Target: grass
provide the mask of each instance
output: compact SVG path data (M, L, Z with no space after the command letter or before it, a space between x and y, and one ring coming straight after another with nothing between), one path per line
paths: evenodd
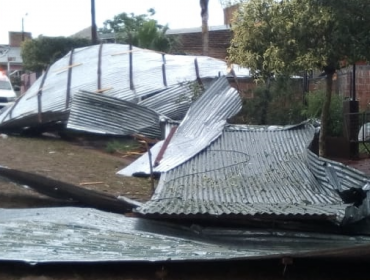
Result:
M125 153L130 151L134 151L140 149L141 145L136 140L130 139L124 139L120 140L114 140L110 141L106 144L105 151L112 154L116 152Z
M366 142L367 143L359 143L359 154L369 154L370 148L370 143Z

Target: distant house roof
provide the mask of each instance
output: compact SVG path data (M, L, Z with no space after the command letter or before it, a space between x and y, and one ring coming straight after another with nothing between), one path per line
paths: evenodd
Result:
M10 59L12 64L22 64L23 62L21 55L21 48L19 47L9 47L9 50L5 53L2 55L0 55L0 63L7 63L8 61L8 59Z
M19 70L22 68L23 62L21 55L21 48L19 47L14 47L7 45L0 45L0 67L3 71L8 69L8 60L9 62L10 73L11 72L15 70Z
M92 30L91 26L90 26L70 36L76 38L80 38L91 39L92 35L91 37ZM116 34L114 33L108 33L106 34L100 33L98 31L97 35L99 40L102 41L107 42L105 41L115 42L116 36Z
M179 34L190 33L200 33L202 32L202 28L200 27L192 27L194 28L189 28L171 29L167 30L166 34L169 35ZM225 30L229 31L230 30L230 26L228 25L220 25L218 26L209 26L208 29L210 32L215 31L221 31Z
M169 29L166 34L170 36L177 36L180 43L180 45L176 48L176 52L189 55L203 55L202 35L202 31L201 27L194 27L196 28ZM227 49L229 48L232 37L232 32L229 25L222 25L218 26L209 26L209 35L208 56L209 56L225 60L227 56Z

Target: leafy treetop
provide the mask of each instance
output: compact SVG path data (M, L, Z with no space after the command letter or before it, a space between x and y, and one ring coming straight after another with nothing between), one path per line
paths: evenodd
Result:
M168 25L161 25L155 20L151 18L155 13L155 9L149 9L147 14L136 15L132 13L131 14L123 13L117 15L111 20L106 20L104 23L104 27L99 29L99 32L104 33L116 33L116 41L119 43L132 44L139 47L166 52L168 52L175 48L178 43L175 38L166 36L166 32L168 29Z
M359 0L286 0L282 1L268 0L250 0L243 4L232 27L234 34L232 45L229 50L229 61L251 68L254 73L265 77L274 74L286 73L291 74L301 70L321 69L325 71L334 71L339 68L341 62L353 63L359 60L368 60L370 56L370 2Z
M49 37L39 36L38 38L26 41L22 43L21 52L23 63L23 69L39 73L46 69L50 65L56 61L61 58L73 49L90 45L90 40L82 38L62 37Z
M279 1L273 0L250 0L242 4L232 28L234 35L231 46L228 50L230 63L235 63L249 68L257 77L267 80L274 75L290 75L302 70L322 69L326 75L326 96L323 106L321 117L321 126L319 140L319 154L324 157L326 153L325 143L331 98L333 75L342 63L352 64L360 60L370 60L370 1L356 0L283 0Z

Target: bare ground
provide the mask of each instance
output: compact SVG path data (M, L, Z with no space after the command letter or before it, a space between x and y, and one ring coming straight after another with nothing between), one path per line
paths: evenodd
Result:
M212 279L303 279L368 279L368 262L361 260L343 260L331 261L321 260L295 260L285 269L280 260L248 261L189 263L116 263L94 264L53 264L32 266L23 263L7 262L0 262L0 279L19 280L96 280L100 279L115 280L137 280L158 279L162 280L187 279L205 280ZM0 138L0 165L42 175L86 188L105 192L115 195L123 195L139 201L145 201L151 197L151 186L149 180L140 178L128 178L116 176L116 172L134 159L106 153L103 148L105 144L86 141L65 141L48 137L35 138L9 137L5 139ZM7 208L49 207L53 206L66 205L66 203L52 199L8 181L0 179L0 208Z
M116 196L121 195L140 201L144 201L150 198L151 194L151 184L147 179L137 178L129 178L117 176L116 172L124 167L134 159L128 158L119 155L104 153L104 144L97 147L96 142L80 141L69 142L49 137L38 138L9 137L5 139L0 139L0 165L20 170L34 173L65 182L86 188L108 193ZM0 207L6 208L15 207L19 208L28 207L34 207L58 205L61 203L37 193L29 189L22 188L13 183L2 180L0 183Z

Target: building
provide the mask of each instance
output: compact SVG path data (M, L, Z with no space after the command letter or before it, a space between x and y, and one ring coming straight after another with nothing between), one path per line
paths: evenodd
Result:
M24 40L32 39L32 34L29 32L17 32L9 31L9 45L0 45L0 71L7 72L8 76L17 73L23 69L23 63L21 55L21 45Z
M170 36L177 36L180 43L180 45L176 51L181 54L192 55L202 55L202 30L201 26L196 28L169 29L166 34ZM229 25L223 25L219 26L209 26L209 49L208 56L220 59L226 59L227 53L227 49L230 45L230 42L232 37L232 33Z
M109 33L105 34L97 32L98 43L116 43L116 34L114 33ZM92 40L92 30L91 26L88 27L72 35L71 37L76 38L82 38L90 40Z

